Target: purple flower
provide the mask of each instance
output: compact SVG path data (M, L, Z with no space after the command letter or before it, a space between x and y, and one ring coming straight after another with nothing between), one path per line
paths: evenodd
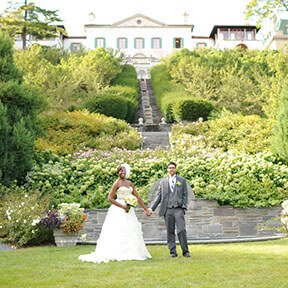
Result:
M61 224L61 220L59 216L58 215L56 210L52 210L47 213L47 216L41 219L41 222L43 226L49 229L53 229L57 228L59 229Z

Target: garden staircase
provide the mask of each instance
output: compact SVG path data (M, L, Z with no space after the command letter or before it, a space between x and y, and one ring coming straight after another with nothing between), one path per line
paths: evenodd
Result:
M170 125L165 123L165 119L163 117L156 104L155 98L151 86L150 80L146 79L141 79L140 82L140 96L139 94L140 105L136 115L136 120L139 123L132 125L141 133L143 140L142 149L155 149L159 147L163 149L166 149L170 147L169 137L170 133Z

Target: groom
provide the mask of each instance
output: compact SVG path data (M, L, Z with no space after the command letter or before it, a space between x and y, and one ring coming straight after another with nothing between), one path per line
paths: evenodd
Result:
M157 207L160 203L159 212L159 216L164 216L166 226L167 234L167 242L171 257L177 257L176 245L175 240L175 225L177 229L178 238L181 246L183 257L191 257L188 248L187 238L186 233L185 220L184 216L187 209L188 197L188 191L192 191L191 187L187 182L185 178L176 175L176 169L177 165L173 162L169 162L167 166L168 176L160 180L157 191L157 194L154 201L149 209L150 215Z

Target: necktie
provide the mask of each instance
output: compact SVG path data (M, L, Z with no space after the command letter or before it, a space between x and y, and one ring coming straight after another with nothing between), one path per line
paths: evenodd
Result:
M177 179L173 178L171 181L171 188L170 186L172 193L174 191L175 185L175 180Z

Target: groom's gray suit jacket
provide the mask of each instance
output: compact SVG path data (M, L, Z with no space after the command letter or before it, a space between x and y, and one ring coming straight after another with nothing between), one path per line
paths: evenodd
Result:
M194 198L194 194L190 186L187 182L186 179L180 176L176 175L176 185L175 185L173 193L171 193L170 188L169 181L169 177L164 177L164 178L160 180L157 190L157 193L155 198L151 206L150 206L153 211L156 209L159 204L160 204L159 211L159 216L164 216L168 207L173 203L173 207L179 207L184 209L185 210L187 209L188 199L188 191L193 193ZM170 199L170 203L169 200L169 195L171 195Z

